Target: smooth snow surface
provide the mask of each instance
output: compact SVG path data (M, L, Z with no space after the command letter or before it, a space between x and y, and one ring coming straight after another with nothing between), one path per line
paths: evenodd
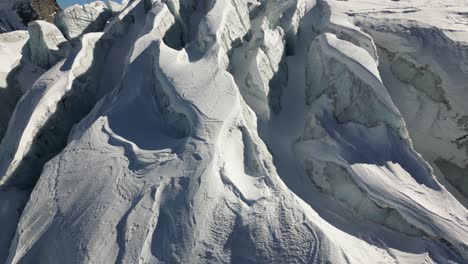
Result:
M54 24L41 21L31 22L26 29L0 34L0 263L356 263L468 263L468 88L468 4L462 0L400 0L273 0L257 1L227 0L129 0L121 4L100 2L70 6L55 16Z

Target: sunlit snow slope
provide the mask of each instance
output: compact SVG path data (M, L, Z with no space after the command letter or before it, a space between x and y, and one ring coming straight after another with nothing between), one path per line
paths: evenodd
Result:
M132 0L119 3L99 1L82 6L74 5L54 16L54 23L34 21L24 30L0 34L0 263L340 263L468 263L468 4L463 0L348 0L258 0Z

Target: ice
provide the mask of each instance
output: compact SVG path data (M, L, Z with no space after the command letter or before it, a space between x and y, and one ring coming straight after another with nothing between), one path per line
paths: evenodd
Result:
M356 23L370 33L378 46L381 59L380 70L383 81L396 105L405 119L415 147L434 168L434 172L449 190L466 206L467 184L466 180L468 161L465 137L467 132L465 115L467 110L465 101L467 76L467 45L466 30L463 25L465 11L468 7L464 1L456 2L457 8L444 4L442 9L435 8L436 0L428 4L419 1L404 4L397 8L391 4L384 10L374 13L360 12L358 4L354 7L343 5L353 16ZM368 8L376 9L371 4Z
M296 0L279 1L201 0L129 0L121 4L98 2L71 6L55 16L54 24L40 20L31 22L26 29L0 34L0 137L0 262L9 263L402 263L465 263L468 259L468 214L466 196L467 139L466 70L468 18L465 14L466 2L455 0L450 4L435 0L374 1Z
M10 73L19 63L22 57L22 50L29 39L29 35L27 31L15 31L15 32L0 34L1 41L0 43L1 47L0 54L0 59L2 62L0 65L0 87L6 88L7 84L7 78Z
M83 34L91 32L102 31L108 19L112 16L112 11L116 8L112 6L108 7L102 0L81 6L79 5L74 5L67 8L58 14L54 19L56 24L62 31L67 38L68 39L72 39L78 37Z
M309 51L309 57L306 68L306 80L307 84L306 95L306 101L310 106L322 93L335 93L335 105L334 114L340 122L347 122L352 121L373 127L383 121L397 130L400 135L404 138L408 137L404 122L400 116L398 110L394 105L381 81L377 66L370 55L364 50L346 41L340 40L334 35L326 32L324 35L319 35L310 46Z
M47 69L53 66L59 61L65 57L66 51L66 47L58 47L66 42L65 38L57 27L53 24L43 21L38 20L32 22L28 25L28 29L30 37L29 41L30 57L30 61L34 64L40 67Z
M14 110L16 105L22 94L28 90L39 75L43 73L43 70L29 61L29 35L27 31L13 31L15 32L5 33L0 35L0 59L2 62L0 66L0 86L1 92L0 103L1 107L0 116L0 137L2 139L7 129L8 123Z

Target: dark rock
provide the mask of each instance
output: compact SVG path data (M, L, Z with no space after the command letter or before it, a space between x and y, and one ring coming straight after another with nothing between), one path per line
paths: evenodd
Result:
M45 20L49 22L53 21L54 14L61 10L55 0L20 0L13 4L13 8L21 18L23 23L26 25L30 22L36 20Z

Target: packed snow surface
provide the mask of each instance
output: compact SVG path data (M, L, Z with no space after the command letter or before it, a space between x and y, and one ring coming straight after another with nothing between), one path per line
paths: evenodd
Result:
M13 14L0 17L0 36L0 263L373 263L468 263L468 3L463 0L262 0L131 0L120 3L99 1L69 7L55 15L54 22L32 21L27 27L15 24ZM8 6L0 1L0 14L8 14Z

